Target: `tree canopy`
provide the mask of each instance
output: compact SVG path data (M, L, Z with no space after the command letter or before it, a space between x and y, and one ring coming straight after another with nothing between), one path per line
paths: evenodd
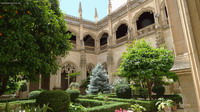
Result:
M7 0L0 1L8 4L0 4L0 49L0 82L2 85L0 88L0 93L5 92L5 85L9 77L16 77L20 75L20 78L32 80L39 74L48 76L48 75L56 73L59 66L56 60L58 56L64 56L71 47L71 45L69 41L70 35L66 33L67 29L65 20L59 8L59 4L58 0L16 0L13 2L7 2Z
M157 81L162 80L163 77L167 77L167 78L176 80L178 78L177 77L174 72L170 72L170 70L172 67L174 63L174 56L172 52L168 50L163 47L159 48L155 48L150 45L149 43L145 42L145 40L139 40L134 42L128 46L127 51L128 52L123 53L122 57L122 61L119 68L118 72L120 72L118 74L129 79L135 79L139 80L144 83L145 83L149 91L149 96L152 88L152 85Z

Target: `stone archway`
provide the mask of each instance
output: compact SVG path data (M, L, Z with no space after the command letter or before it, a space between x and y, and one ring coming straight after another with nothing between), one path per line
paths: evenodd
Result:
M87 64L86 68L86 72L87 78L91 75L91 73L95 66L92 64Z
M77 70L76 66L72 63L67 62L67 63L63 65L61 72L61 88L62 90L66 90L71 82L76 82L76 77L72 77L68 76L68 74L77 72Z

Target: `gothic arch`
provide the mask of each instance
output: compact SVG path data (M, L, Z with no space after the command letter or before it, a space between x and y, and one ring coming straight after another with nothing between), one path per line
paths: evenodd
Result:
M133 18L133 22L136 22L141 15L145 12L155 13L155 9L154 8L149 6L150 7L143 8L138 11Z
M160 6L160 9L164 9L166 7L165 2L166 1L163 1Z
M100 32L98 36L99 41L100 40L102 35L105 33L109 34L108 30L104 30Z
M103 62L105 63L102 63L102 65L107 72L108 72L107 69L107 62Z
M78 30L77 32L75 29L68 27L68 31L72 32L76 37L80 37L79 36Z
M71 82L76 82L76 77L71 77L66 74L68 74L77 72L77 67L74 63L70 62L67 62L62 65L61 74L61 88L62 90L66 90Z
M94 70L95 65L91 63L88 63L86 67L86 74L88 78L89 76L92 71L93 68Z
M116 32L119 26L123 24L126 24L128 27L128 21L126 20L122 20L118 22L117 23L114 27L114 32Z
M85 32L83 35L83 39L88 35L90 35L95 41L96 39L96 37L94 33L89 32Z
M68 61L63 64L62 65L61 73L64 72L64 69L66 73L73 73L78 71L77 66L72 62Z

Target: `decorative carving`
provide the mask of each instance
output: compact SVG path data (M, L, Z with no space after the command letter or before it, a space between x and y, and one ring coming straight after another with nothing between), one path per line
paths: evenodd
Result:
M159 47L163 46L165 42L165 40L164 39L161 31L156 31L156 46Z
M69 63L69 62L65 64L62 68L61 73L67 73L68 74L73 73L77 71L75 65L71 63Z
M93 71L94 65L92 64L88 64L86 68L86 72L89 73L91 73L92 69Z
M81 67L85 67L86 65L86 61L87 63L86 58L86 56L84 51L81 51L80 60L80 65Z

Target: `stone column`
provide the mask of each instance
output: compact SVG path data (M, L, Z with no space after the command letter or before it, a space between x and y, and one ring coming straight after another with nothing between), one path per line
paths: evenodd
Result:
M109 83L111 84L113 81L113 75L112 77L113 71L113 53L111 48L108 48L107 59L107 68L109 76Z
M83 50L82 49L80 56L80 64L81 72L82 80L86 79L87 78L86 73L86 64L87 64L85 51Z
M186 43L183 32L184 30L182 26L180 25L182 24L181 21L180 13L179 12L180 10L177 3L177 0L165 0L168 11L169 18L170 28L172 35L173 39L173 43L175 54L176 56L181 55L182 55L188 52L187 50ZM184 1L186 0L182 0Z
M134 39L137 39L138 34L137 33L137 25L136 21L133 21L133 31Z
M50 80L50 89L60 89L61 87L61 70L62 68L63 67L59 68L56 74L57 75L51 75ZM57 57L57 61L60 66L62 65L62 58L61 57Z
M189 91L187 90L184 91L189 93L188 94L184 94L185 96L185 97L184 101L191 105L185 105L186 111L187 112L200 112L200 58L200 43L199 45L200 39L200 31L199 33L200 25L200 10L199 5L200 7L200 1L198 0L177 0L178 7L179 11L179 15L181 19L181 23L180 26L185 29L183 29L183 37L186 41L186 43L188 51L191 67L191 72L192 72L185 81L184 83L187 84L189 84L188 88L192 88L194 89ZM187 83L188 79L190 79L190 82ZM167 3L170 2L169 0ZM182 44L181 48L183 46ZM188 98L188 99L185 98L189 97Z
M97 39L95 41L95 50L96 52L100 52L100 41L101 40Z
M160 46L164 45L165 41L163 35L163 31L161 26L160 25L160 10L159 3L160 5L159 1L161 0L154 0L156 8L156 11L154 15L155 20L156 34L156 47L162 47Z

